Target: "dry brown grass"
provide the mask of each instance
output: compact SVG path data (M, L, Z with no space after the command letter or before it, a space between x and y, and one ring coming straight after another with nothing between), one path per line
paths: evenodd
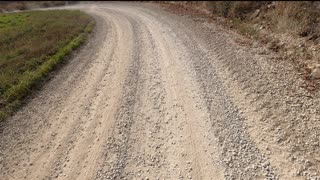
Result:
M316 33L319 33L320 24L320 11L314 7L312 2L303 1L299 1L293 2L281 1L283 2L276 2L274 10L268 11L268 15L274 24L276 29L283 32L289 32L303 36L305 36Z
M236 22L235 26L239 25L242 21L245 24L240 26L243 29L247 29L252 32L254 31L249 27L251 22L251 24L258 23L264 21L274 30L283 33L289 33L302 36L305 36L317 34L317 38L320 33L320 10L316 8L316 2L310 1L298 1L294 2L290 1L282 1L276 2L272 5L272 1L183 1L179 2L172 2L178 4L183 4L190 7L192 6L201 9L205 9L211 12L216 15L224 17ZM250 16L258 10L262 13L253 20Z
M229 1L197 2L193 1L185 2L175 2L167 3L165 7L174 13L185 15L191 15L197 21L203 21L207 22L214 21L219 24L232 29L243 35L247 36L248 41L243 44L253 45L253 39L258 43L256 47L264 45L269 49L277 53L277 60L284 60L293 65L296 71L306 83L304 87L311 93L319 92L320 88L320 80L311 79L311 72L313 65L320 63L320 2L316 1L301 1L293 2L283 1L279 2L271 1L254 1L250 2L246 1Z

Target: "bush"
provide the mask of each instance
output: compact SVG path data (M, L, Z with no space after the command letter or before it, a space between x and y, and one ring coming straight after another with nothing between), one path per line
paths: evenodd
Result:
M236 1L231 4L230 9L228 13L228 16L234 18L238 18L242 20L243 20L248 17L248 15L252 14L253 13L259 8L265 4L263 2L255 1Z
M227 17L229 13L229 11L233 2L231 1L218 1L214 2L211 2L210 6L213 10L213 13L217 14L224 17Z
M319 33L320 14L319 10L314 7L313 2L307 1L288 2L284 1L285 2L277 2L275 5L275 10L269 14L276 25L276 29L282 31L289 31L296 34L301 34L304 36L315 33Z

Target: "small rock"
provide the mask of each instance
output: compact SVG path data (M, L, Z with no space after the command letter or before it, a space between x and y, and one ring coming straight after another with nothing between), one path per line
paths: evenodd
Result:
M313 79L319 79L320 77L320 68L316 68L312 71L311 76Z
M257 18L255 17L259 16L260 12L260 9L258 9L252 14L251 19Z

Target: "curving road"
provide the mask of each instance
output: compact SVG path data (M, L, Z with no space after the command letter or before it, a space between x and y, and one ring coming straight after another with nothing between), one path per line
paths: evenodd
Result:
M247 88L240 88L245 81L237 78L247 75L240 72L249 73L256 65L258 69L266 66L262 61L241 69L237 72L233 72L229 59L236 59L241 55L249 58L254 57L247 51L238 52L240 48L224 30L205 24L200 25L187 18L180 17L164 11L155 5L135 3L110 3L85 4L68 7L82 10L92 15L97 21L97 26L87 45L77 52L63 68L53 75L50 81L14 116L1 126L0 163L0 179L158 179L276 179L280 177L288 178L296 176L291 171L295 166L281 155L281 150L271 154L264 149L265 141L259 141L259 131L266 131L262 125L251 120L258 117L256 109L250 110L256 105L247 103L242 98ZM275 144L267 148L272 151L279 147ZM271 70L268 66L260 71L267 73ZM267 75L256 77L268 79ZM255 97L247 97L249 101ZM226 59L225 64L220 61Z

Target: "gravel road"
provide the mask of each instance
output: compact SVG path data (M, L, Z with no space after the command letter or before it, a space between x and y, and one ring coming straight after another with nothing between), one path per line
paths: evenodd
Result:
M71 56L69 62L57 72L53 74L49 82L27 102L25 106L6 122L2 122L0 132L0 179L159 179L319 179L319 134L319 117L317 113L317 101L303 95L307 94L299 85L299 77L295 76L290 65L277 62L262 48L248 48L240 45L241 37L212 23L197 22L188 17L179 16L168 12L154 4L142 3L111 2L107 3L84 4L67 7L73 9L80 9L92 15L97 20L97 26L87 44ZM294 103L307 102L297 108L288 106L288 102ZM297 121L306 119L303 123Z

